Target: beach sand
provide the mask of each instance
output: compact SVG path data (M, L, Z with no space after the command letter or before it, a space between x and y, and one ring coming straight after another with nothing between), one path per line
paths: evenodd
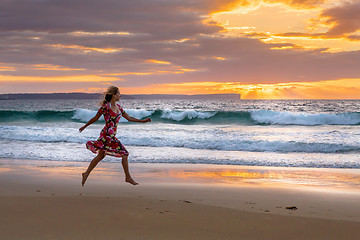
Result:
M308 182L333 176L334 182L357 181L360 175L358 170L341 170L285 169L254 167L244 167L150 164L130 164L134 179L141 183L136 187L124 182L120 164L115 167L111 164L101 163L90 176L85 186L81 188L81 173L89 163L69 163L29 161L23 165L24 160L0 159L0 239L150 239L229 239L270 240L317 239L355 240L360 239L360 190L356 187L324 186L323 182L312 185ZM300 177L307 173L309 181L301 185ZM286 207L297 207L291 210Z

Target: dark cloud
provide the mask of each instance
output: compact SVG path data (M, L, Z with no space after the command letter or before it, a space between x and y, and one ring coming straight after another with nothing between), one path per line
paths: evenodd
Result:
M313 19L314 27L318 24L324 24L328 25L330 29L326 32L320 33L308 33L294 32L278 34L276 36L295 37L306 37L327 39L338 38L346 38L350 40L357 40L359 39L357 35L351 35L357 32L360 28L360 14L359 16L360 8L360 3L348 3L324 10L319 16L320 17Z
M258 41L250 39L229 38L225 39L221 38L203 38L198 40L199 48L191 50L195 56L203 56L208 60L204 61L194 58L189 58L191 65L200 69L205 66L207 74L203 72L196 72L188 74L194 76L191 80L200 79L203 81L209 80L220 81L220 82L235 81L251 83L270 83L296 81L314 81L332 79L358 77L360 74L360 70L357 63L360 61L360 51L355 52L335 53L323 53L316 51L269 50L271 47L280 45L264 44ZM209 58L213 56L225 57L227 60L221 61ZM184 61L183 65L187 66Z
M74 82L70 84L66 84L59 82L19 82L9 81L7 82L1 82L2 89L1 93L23 93L25 88L27 90L26 92L42 93L59 92L75 92L86 87L87 89L92 88L104 89L108 86L100 83L88 82ZM94 92L101 92L100 90ZM120 86L121 83L116 85Z
M201 23L201 14L208 14L202 8L192 9L193 5L190 1L184 1L174 0L170 1L156 0L133 0L129 1L109 0L79 0L75 1L69 0L51 0L43 1L16 0L12 1L0 1L0 30L5 31L21 31L30 30L40 32L62 33L78 31L94 32L105 31L117 32L122 31L138 33L147 33L153 35L159 34L170 39L202 33L206 34L218 30L217 28L213 29Z
M356 41L360 41L360 35L349 35L347 38L350 40Z
M356 3L348 3L343 5L343 6L331 8L325 11L321 15L321 17L326 18L326 23L330 25L335 25L325 34L328 36L335 36L340 37L348 34L353 33L360 29L360 2Z
M207 14L209 7L201 8L201 4L191 1L135 0L130 1L108 0L100 1L86 0L72 1L64 0L40 1L19 0L15 1L0 1L0 62L38 64L48 63L67 66L84 67L95 70L105 69L116 65L118 71L132 71L131 66L143 59L162 57L156 51L160 52L164 48L169 49L175 44L169 44L168 41L186 38L192 38L202 34L214 34L223 28L212 24L204 24L202 15ZM124 50L111 54L104 54L94 51L85 53L74 48L66 48L75 45L90 48L120 48ZM75 35L71 34L78 31L91 33L106 32L129 32L129 35ZM53 46L64 44L65 48L57 48Z

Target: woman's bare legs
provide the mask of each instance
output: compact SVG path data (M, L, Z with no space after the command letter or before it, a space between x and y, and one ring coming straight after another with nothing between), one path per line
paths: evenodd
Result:
M128 166L128 157L127 155L123 155L122 158L122 164L126 178L125 181L129 183L134 185L138 185L138 183L133 180L130 174Z
M87 170L85 171L87 172L82 173L82 185L83 187L90 173L96 166L105 156L105 152L102 150L100 150L98 154L90 163Z

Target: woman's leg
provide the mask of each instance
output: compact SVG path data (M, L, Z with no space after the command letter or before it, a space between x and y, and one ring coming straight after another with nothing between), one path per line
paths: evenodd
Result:
M90 173L96 166L105 156L105 152L102 150L100 150L98 154L90 163L87 170L85 171L87 172L82 173L82 185L83 187Z
M134 185L138 185L138 183L133 180L130 174L128 166L128 157L127 155L123 155L122 158L122 164L126 178L125 181L129 183Z

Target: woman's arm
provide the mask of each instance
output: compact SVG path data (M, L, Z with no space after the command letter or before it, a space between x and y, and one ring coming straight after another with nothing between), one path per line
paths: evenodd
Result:
M133 122L140 122L142 123L151 122L151 119L149 118L147 118L143 120L138 119L130 116L125 112L121 115L127 120Z
M87 127L95 122L100 118L102 114L99 112L93 117L93 118L88 121L85 125L80 128L79 129L80 133L81 132Z

